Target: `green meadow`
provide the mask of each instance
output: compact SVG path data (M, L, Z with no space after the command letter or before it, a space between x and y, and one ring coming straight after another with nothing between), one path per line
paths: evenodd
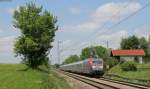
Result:
M123 71L120 66L119 64L111 69L109 70L107 74L111 74L119 76L125 78L127 78L129 82L141 83L142 84L149 85L150 83L150 63L145 63L147 64L137 64L137 71ZM114 77L112 76L113 79L121 80L125 80L123 79L118 77Z
M41 70L36 70L30 69L26 70L27 67L25 65L21 64L0 64L0 89L70 89L69 85L67 83L63 78L58 76L57 74L52 71L48 72L44 70L44 72L41 68Z

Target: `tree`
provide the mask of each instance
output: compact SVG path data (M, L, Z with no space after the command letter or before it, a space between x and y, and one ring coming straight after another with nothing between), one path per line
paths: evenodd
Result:
M92 55L94 55L94 53L92 49L93 48L88 47L83 49L82 50L80 57L82 61L83 60L90 57Z
M63 64L67 64L75 62L80 61L80 58L76 55L72 55L66 59L63 63Z
M140 48L140 44L139 39L135 36L130 36L130 37L123 39L122 38L121 45L121 49L136 49Z
M52 47L51 43L52 43L54 39L53 39L55 35L55 32L57 29L56 23L57 21L56 17L55 17L49 12L45 10L44 12L42 9L42 7L38 7L34 4L33 3L29 3L24 6L20 6L18 10L15 10L14 15L14 27L18 28L20 30L21 34L16 41L14 50L17 56L21 56L22 58L22 62L26 64L28 66L32 68L37 68L39 65L48 64L49 59L48 59L47 55L50 53L48 52Z
M145 53L146 54L144 58L146 62L149 61L150 61L149 57L150 59L150 52L149 41L148 41L143 37L139 39L140 45L141 48L144 49Z
M113 65L114 66L117 62L114 61L116 60L113 61L112 58L109 57L108 52L108 51L105 47L101 46L97 46L93 47L89 47L82 49L82 51L80 57L82 60L86 60L84 59L91 57L89 56L95 57L102 58L104 62L104 71L106 69L106 65ZM110 61L111 59L112 61Z
M108 51L105 47L99 46L95 46L97 47L94 47L96 53L94 54L97 54L99 58L103 58L104 61L108 59L109 55L108 56Z
M107 56L108 58L108 54L107 49L101 46L97 46L93 47L89 47L82 49L81 55L80 56L82 60L83 60L90 57L91 56L95 57L98 56L100 58L106 59Z

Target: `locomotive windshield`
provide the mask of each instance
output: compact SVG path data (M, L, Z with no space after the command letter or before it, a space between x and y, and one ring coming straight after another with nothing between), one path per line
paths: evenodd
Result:
M101 64L101 61L93 61L94 64Z

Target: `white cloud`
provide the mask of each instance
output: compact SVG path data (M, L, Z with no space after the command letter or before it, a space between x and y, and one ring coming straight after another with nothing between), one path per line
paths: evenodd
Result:
M141 8L142 7L140 3L136 2L125 2L115 3L111 2L113 3L107 3L98 7L97 9L90 14L90 17L88 21L81 23L79 23L75 25L68 25L61 28L63 29L59 31L66 32L81 33L82 31L83 35L89 33L87 34L94 32L92 31L97 31L96 35L97 34L100 34L95 36L92 42L86 41L86 40L82 42L77 44L78 45L72 45L73 48L69 50L65 51L64 56L65 58L72 54L80 54L82 48L92 45L101 45L106 47L106 41L110 42L109 43L109 47L112 48L119 48L120 44L122 38L128 37L129 34L128 31L127 31L123 29L118 31L114 31L113 29L109 29L105 28L101 29L101 28L105 23L109 25L109 23L111 23L113 24L117 22L121 19L124 18L130 14L135 12ZM65 44L65 47L68 47L68 45L66 46ZM78 48L76 49L74 51L74 48ZM95 35L94 33L93 37ZM89 40L89 39L90 38L86 39ZM139 33L141 32L136 32Z
M12 14L14 13L15 9L13 8L8 8L7 11L7 13Z
M128 32L124 30L119 31L115 32L111 31L105 34L102 34L98 36L97 35L96 42L100 42L99 43L104 45L104 42L108 41L109 43L109 47L112 48L118 48L120 45L121 39L127 37L128 36ZM105 45L106 47L106 44Z
M69 10L72 14L77 15L81 13L81 9L77 7L72 7L74 8L70 8Z
M69 40L64 40L66 41L62 41L62 45L67 45L71 43L73 41Z
M0 33L2 34L3 32L4 31L0 29Z
M0 40L0 63L20 63L21 59L19 57L15 58L14 55L15 55L13 51L14 41L16 37L14 36L9 36L5 37L1 37Z
M13 13L15 9L13 8L6 8L2 9L1 7L0 12L3 13L13 14Z
M87 22L73 26L65 26L61 28L63 29L59 31L66 32L91 32L99 28L99 27L98 23L92 22Z
M14 8L10 8L0 9L0 12L7 13L12 15L13 14L15 10L19 10L19 6L18 6Z
M59 31L66 32L91 32L100 28L101 28L102 25L107 22L109 23L110 22L119 21L119 19L125 17L125 16L138 10L142 7L140 3L136 2L129 2L119 3L115 3L111 2L113 3L108 3L98 7L91 15L92 19L91 17L90 20L82 23L80 23L76 25L68 25L61 28L63 29Z
M94 20L99 21L97 22L102 22L115 20L121 17L131 13L135 12L141 8L142 7L141 4L134 2L130 3L132 2L118 3L111 2L113 3L108 3L104 5L98 7L95 12L94 12L92 16Z
M150 28L142 28L138 29L135 29L134 32L135 35L141 37L147 37L147 39L149 35L150 37Z
M4 53L9 52L7 53L13 52L13 45L15 38L15 36L10 36L6 37L0 38L0 53L6 52Z
M128 32L124 30L119 31L117 32L113 32L112 30L110 31L105 34L103 34L96 36L94 40L89 42L86 42L84 41L72 48L69 49L71 50L68 50L64 51L63 56L65 58L66 58L70 55L71 55L75 54L80 55L81 51L83 48L92 46L96 45L100 45L106 47L106 41L110 42L109 43L109 47L112 48L118 48L120 45L121 39L127 37L128 36Z

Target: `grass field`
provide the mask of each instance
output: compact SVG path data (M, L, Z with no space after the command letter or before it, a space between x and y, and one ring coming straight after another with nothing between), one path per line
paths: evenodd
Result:
M111 73L111 74L116 74L116 75L119 75L126 78L130 78L130 79L142 79L142 80L150 80L150 70L147 70L146 71L144 70L142 71L142 70L139 71L138 69L137 71L122 71L119 65L118 65L112 68L108 73ZM140 68L142 68L140 67ZM141 66L141 65L140 65Z
M0 89L70 89L70 88L66 81L62 78L58 76L58 75L51 71L49 73L41 71L29 69L30 70L25 70L27 67L25 65L19 64L0 64Z
M150 68L150 63L145 63L147 64L138 64L138 66L136 67L141 68Z
M109 70L107 74L110 74L113 75L111 74L116 75L118 76L111 76L112 79L123 80L124 81L123 77L124 78L126 78L125 81L134 82L135 83L139 83L143 84L148 85L150 84L150 63L146 64L137 64L137 66L138 70L136 71L122 71L121 67L119 66L121 65L118 65ZM144 68L149 68L145 70L144 69ZM116 77L119 76L121 77ZM140 68L142 69L139 69Z
M144 70L130 71L122 71L119 65L118 65L114 67L110 70L109 71L108 73L122 76L123 77L129 78L132 79L137 79L146 80L150 80L150 70ZM140 68L150 68L150 63L146 64L137 64L137 67Z

